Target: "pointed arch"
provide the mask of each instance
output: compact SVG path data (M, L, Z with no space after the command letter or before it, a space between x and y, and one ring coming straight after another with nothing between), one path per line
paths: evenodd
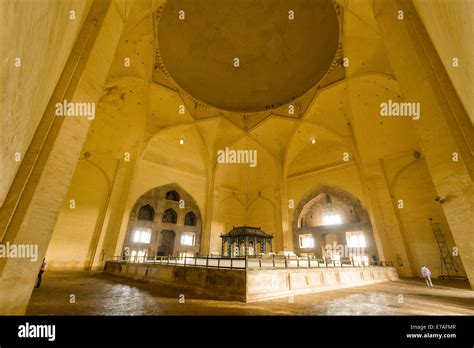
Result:
M172 208L168 208L163 212L162 221L164 223L171 223L176 224L177 222L177 215L176 211Z

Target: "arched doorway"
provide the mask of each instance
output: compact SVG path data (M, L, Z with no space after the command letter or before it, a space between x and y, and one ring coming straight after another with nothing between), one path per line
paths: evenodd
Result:
M175 190L171 190L166 193L166 199L169 200L179 202L180 198L180 197L179 193Z
M325 256L337 259L342 258L351 258L363 261L368 260L374 255L378 255L369 214L359 199L350 193L334 187L323 186L311 192L298 204L293 221L293 236L295 253L302 256L314 256L318 258Z
M163 214L162 221L164 223L171 223L176 224L177 220L177 214L175 210L171 208L167 209L166 209Z
M196 215L192 212L188 212L185 216L185 220L184 224L190 226L195 226L196 224Z
M154 219L155 212L153 208L148 204L146 205L141 207L138 213L138 219L140 220L153 221Z
M186 190L174 183L156 187L146 192L137 199L131 211L123 246L123 248L128 247L130 251L146 250L146 254L150 257L158 255L162 256L194 255L199 254L201 237L202 221L200 210L194 198ZM181 200L185 206L181 208Z
M170 230L164 230L160 232L159 239L159 244L156 255L159 256L166 256L173 255L175 239L176 235L174 231Z
M329 233L324 235L323 236L324 243L325 244L321 245L323 255L332 259L339 259L337 258L338 257L334 258L338 251L337 246L338 242L337 235L334 233Z

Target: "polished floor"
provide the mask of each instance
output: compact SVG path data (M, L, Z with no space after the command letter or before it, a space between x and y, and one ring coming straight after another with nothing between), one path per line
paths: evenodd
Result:
M467 282L459 281L434 280L435 288L427 288L422 281L405 280L311 294L299 295L293 297L250 303L211 300L191 293L185 293L180 297L180 291L164 287L159 285L98 272L84 272L48 271L44 273L41 289L34 289L26 315L474 315L474 291L469 290Z

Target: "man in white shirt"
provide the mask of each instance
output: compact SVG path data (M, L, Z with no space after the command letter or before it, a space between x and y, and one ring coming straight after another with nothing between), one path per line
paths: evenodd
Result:
M426 283L427 283L428 287L433 287L433 285L430 276L431 276L431 272L430 271L426 266L422 265L421 269L421 273L422 275L425 279Z

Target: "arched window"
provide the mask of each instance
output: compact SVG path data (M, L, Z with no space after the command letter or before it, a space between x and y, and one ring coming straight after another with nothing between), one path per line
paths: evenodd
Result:
M141 207L138 213L138 219L140 220L144 220L153 221L155 213L153 208L149 205L146 205Z
M169 208L170 209L165 210L163 214L162 222L167 223L174 223L174 225L177 221L177 214L173 209Z
M180 196L178 192L174 190L170 191L169 190L166 194L166 199L174 201L179 202L180 198Z
M188 212L185 216L185 220L184 224L187 225L192 226L196 226L196 220L197 222L196 215L192 212Z

